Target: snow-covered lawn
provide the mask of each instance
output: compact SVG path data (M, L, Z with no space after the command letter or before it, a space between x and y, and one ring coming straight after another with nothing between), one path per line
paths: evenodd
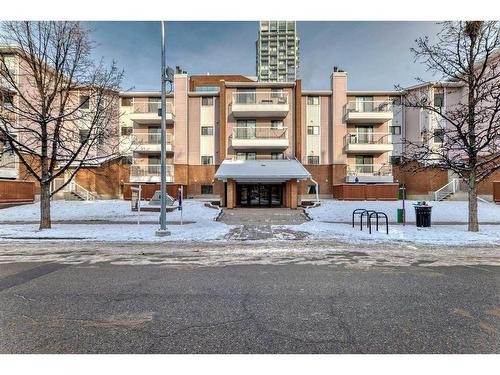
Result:
M436 225L429 228L418 228L413 224L409 224L405 226L399 225L389 225L389 235L385 231L385 226L380 226L378 233L372 225L372 234L369 234L368 230L365 226L361 232L358 224L353 228L350 224L328 223L316 221L310 221L300 225L282 226L292 230L303 231L310 233L310 239L319 240L334 240L352 244L356 244L401 242L426 245L448 245L452 246L475 245L500 245L500 225L480 225L480 232L472 233L467 231L467 225Z
M98 220L121 221L137 221L138 216L137 212L131 211L131 201L117 200L75 201L56 200L51 202L51 214L52 220ZM40 219L40 205L38 201L37 203L9 208L0 210L0 221L35 221ZM203 202L195 200L185 200L183 203L183 220L188 221L213 220L219 212L215 209L205 207ZM140 217L142 221L158 221L159 217L159 212L141 212ZM180 211L167 212L167 221L176 221L180 220ZM145 201L144 205L148 205Z
M397 209L402 207L402 201L348 201L322 200L320 207L311 208L307 210L308 214L316 221L351 222L353 209L362 208L385 212L388 216L389 220L395 222L397 218ZM432 222L457 222L466 223L468 220L468 202L464 201L443 201L441 202L433 201L428 203L432 206ZM478 202L478 213L480 222L491 222L500 223L500 205L496 205L491 203ZM413 205L417 201L406 201L406 220L409 222L415 222L415 211Z
M94 241L205 241L222 239L232 227L212 220L200 220L195 223L182 225L167 225L167 230L171 232L171 236L161 237L157 237L155 233L159 226L151 224L64 224L54 224L52 228L39 231L37 224L16 224L0 225L0 236L7 240L14 238L33 239L80 239Z

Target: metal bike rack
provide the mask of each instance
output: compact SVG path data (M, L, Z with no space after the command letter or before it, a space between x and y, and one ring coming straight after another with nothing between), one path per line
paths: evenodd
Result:
M378 232L379 226L379 218L385 218L386 232L387 235L388 233L388 219L387 215L383 212L379 212L373 211L375 212L370 213L368 219L367 225L369 226L369 231L370 235L372 233L371 222L372 216L376 215L375 216L376 222L376 229Z
M370 216L372 213L376 213L376 211L372 210L365 210L365 211L361 213L360 218L360 229L362 232L363 224L363 217L366 213L367 219L367 228L371 227L370 226Z
M354 221L355 219L355 215L361 215L364 211L365 213L366 209L355 209L352 214L352 226L354 229L355 223L354 225L355 221Z

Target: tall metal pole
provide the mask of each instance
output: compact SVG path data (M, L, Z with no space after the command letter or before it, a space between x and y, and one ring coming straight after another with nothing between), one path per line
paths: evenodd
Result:
M165 36L165 22L161 20L161 193L160 198L161 202L160 219L160 228L156 233L157 236L166 236L170 234L167 230L166 225L166 116L166 79L167 81L166 72L166 59Z

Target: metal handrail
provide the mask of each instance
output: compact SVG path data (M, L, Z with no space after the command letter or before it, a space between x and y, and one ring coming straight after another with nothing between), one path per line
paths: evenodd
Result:
M65 192L69 192L74 193L83 199L88 201L91 200L96 200L96 195L77 183L73 179L60 191ZM57 178L52 181L51 185L51 190L52 192L58 189L62 185L66 182L64 178Z
M133 130L132 135L135 141L141 144L160 144L161 142L161 133L159 132L137 131ZM167 139L166 140L166 144L172 144L173 142L173 135L169 133L166 134Z
M136 176L160 176L161 172L161 164L133 164L130 168L130 174ZM167 175L173 176L173 165L167 165L166 167L167 171Z
M253 91L251 92L234 92L232 95L233 104L244 105L252 105L256 104L269 105L284 104L288 104L288 92L284 91L278 91L274 92L266 91Z
M346 106L346 113L353 112L388 112L392 111L392 106L393 106L392 102L388 101L350 101Z
M371 175L376 176L388 176L392 174L392 166L389 164L356 164L352 165L347 165L347 172L349 176Z
M232 134L233 139L287 139L287 128L258 127L234 127Z
M158 101L151 101L139 102L133 101L132 106L132 113L152 113L159 114L159 112L161 108L161 103L159 98ZM173 107L172 103L168 102L166 104L166 113L168 113L172 114L173 112Z
M459 186L460 180L457 178L452 179L452 180L442 187L434 192L434 198L437 202L442 200L449 195L454 194L459 190Z
M367 132L365 133L361 132L359 133L349 133L344 136L345 144L389 144L389 136L391 136L391 133L387 133L377 132L371 133Z

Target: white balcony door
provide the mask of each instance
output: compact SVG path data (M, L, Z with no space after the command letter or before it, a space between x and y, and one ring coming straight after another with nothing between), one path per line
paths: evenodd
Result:
M364 143L362 144L368 143L372 143L373 141L373 126L358 126L356 127L357 139L357 143Z
M356 97L356 112L369 112L373 111L373 97Z
M373 173L373 156L371 155L357 155L356 158L356 169L358 173Z

